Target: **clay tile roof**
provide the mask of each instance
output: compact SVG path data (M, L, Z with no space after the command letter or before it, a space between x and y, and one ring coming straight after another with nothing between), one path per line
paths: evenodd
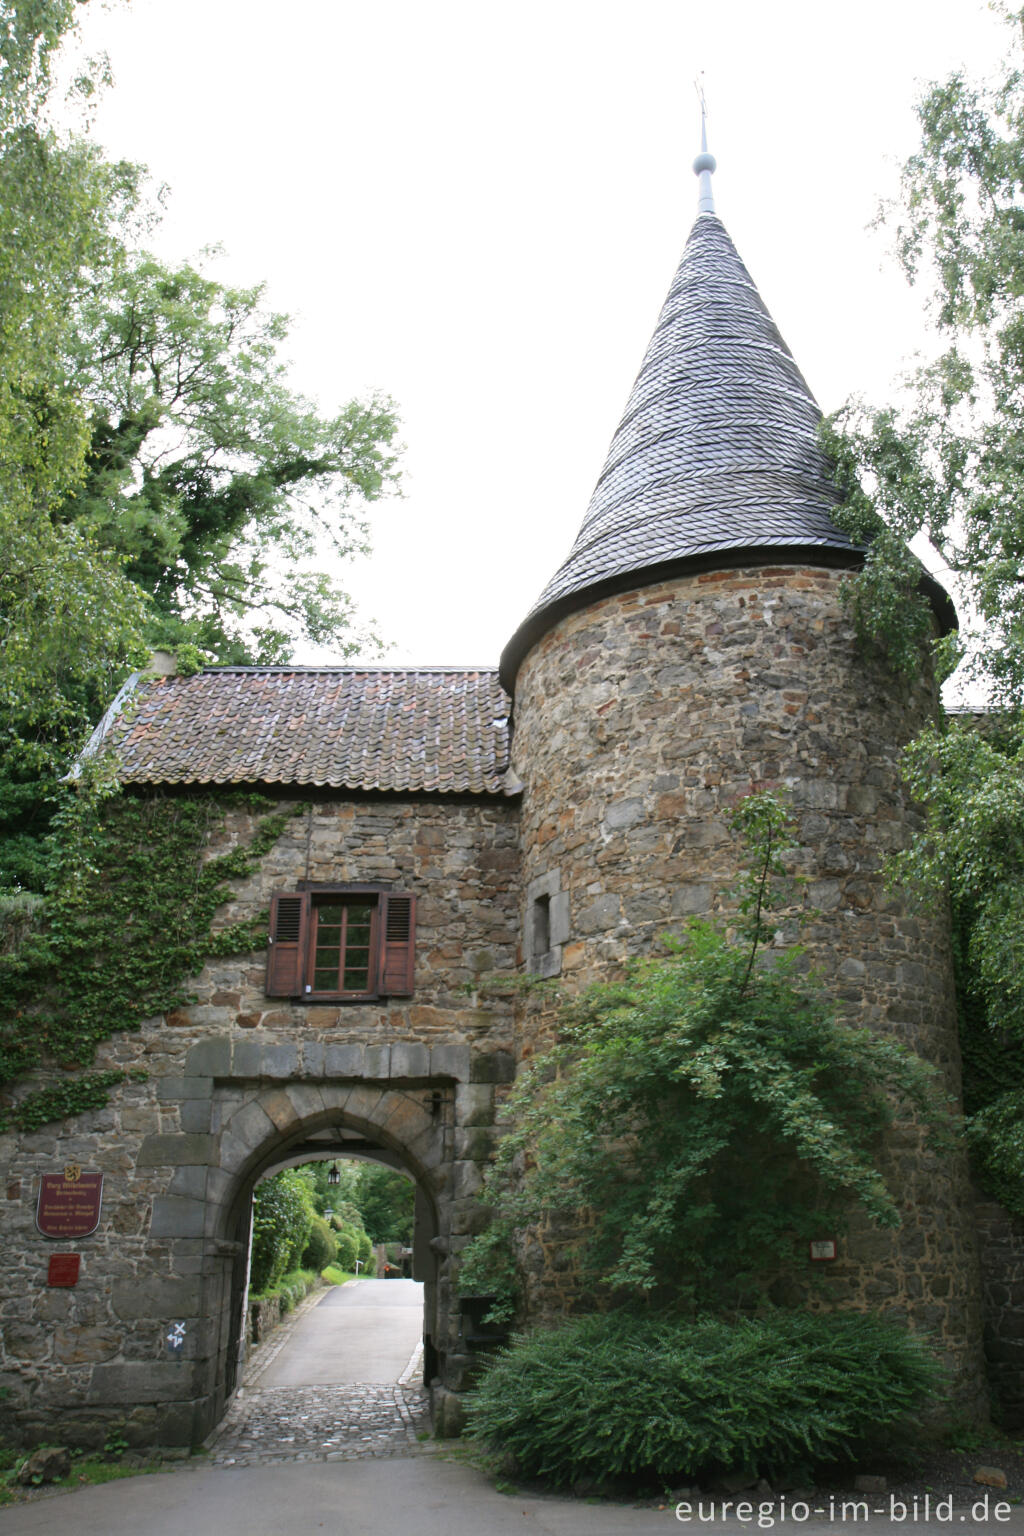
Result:
M211 668L193 676L143 677L136 682L128 709L112 706L89 748L95 752L101 740L114 747L121 758L120 777L124 783L158 785L263 783L368 790L501 794L515 793L518 787L507 773L509 703L494 670L261 667Z
M738 552L769 560L788 549L817 556L824 563L857 563L858 551L830 519L838 497L816 435L820 411L719 218L704 212L695 223L589 507L573 547L503 654L501 676L510 691L524 654L559 617L607 592L637 585L637 574L653 579L653 568L697 564L736 564Z

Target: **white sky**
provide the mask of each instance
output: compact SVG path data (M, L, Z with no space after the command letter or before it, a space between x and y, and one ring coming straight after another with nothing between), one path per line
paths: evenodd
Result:
M993 68L1006 31L978 0L732 0L518 0L275 0L134 0L110 13L88 6L86 42L109 53L116 81L93 126L110 153L142 161L172 190L166 219L151 244L172 260L219 241L228 254L213 270L225 281L267 281L270 305L293 315L291 383L328 410L376 388L395 398L403 423L405 496L373 510L375 555L351 567L349 585L388 641L394 663L492 664L573 541L696 211L697 111L692 79L704 70L717 209L824 411L858 391L882 402L921 333L918 300L888 259L886 237L866 228L917 141L912 106L921 85L964 64L973 75Z

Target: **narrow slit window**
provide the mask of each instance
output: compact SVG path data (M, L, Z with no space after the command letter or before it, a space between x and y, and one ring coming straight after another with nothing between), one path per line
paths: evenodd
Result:
M551 929L550 896L545 894L537 897L533 903L532 918L531 953L535 956L545 955L551 949Z

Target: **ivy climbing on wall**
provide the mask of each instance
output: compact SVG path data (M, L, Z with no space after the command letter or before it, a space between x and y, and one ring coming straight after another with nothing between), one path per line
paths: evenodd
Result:
M209 957L250 952L265 942L266 914L214 928L215 913L235 894L229 882L249 875L281 834L291 812L270 814L273 802L254 795L141 798L125 794L71 795L56 831L57 857L51 891L30 922L7 926L6 942L0 943L0 1090L8 1089L40 1068L55 1066L71 1073L91 1065L99 1042L191 1000L186 985ZM51 1120L102 1106L126 1072L79 1073L21 1098L0 1114L0 1128L35 1129ZM246 810L258 816L251 840L210 859L206 852L223 831L230 811Z

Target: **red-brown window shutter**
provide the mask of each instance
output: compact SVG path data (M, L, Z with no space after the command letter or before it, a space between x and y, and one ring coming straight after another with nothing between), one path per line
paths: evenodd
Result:
M303 990L303 967L309 906L307 893L277 893L271 897L270 932L265 990L268 996L299 996Z
M381 981L380 990L383 995L411 995L413 991L415 934L415 895L390 893L381 897L382 944Z

